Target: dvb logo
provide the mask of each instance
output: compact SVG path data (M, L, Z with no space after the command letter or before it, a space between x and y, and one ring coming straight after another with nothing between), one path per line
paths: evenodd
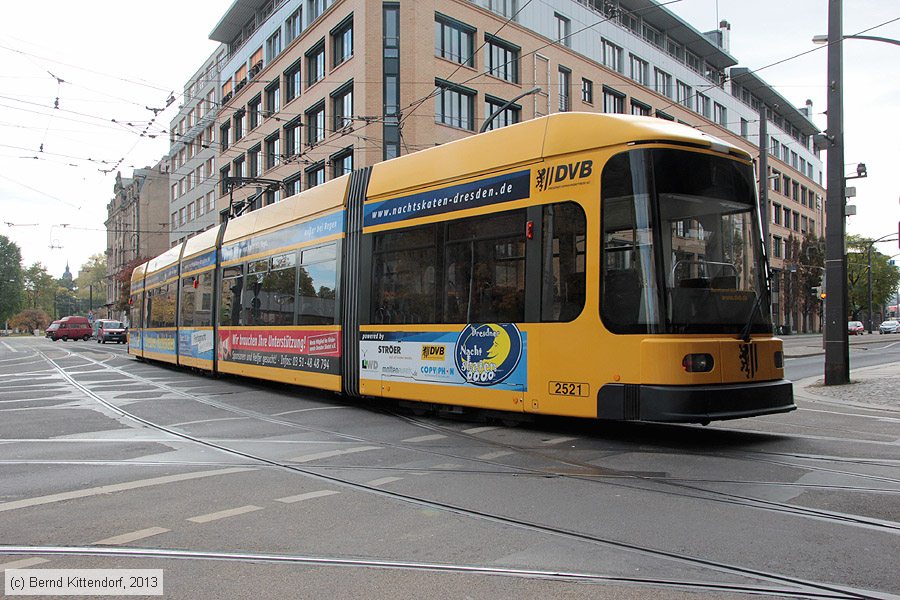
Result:
M563 164L539 169L537 172L536 186L539 191L545 191L553 184L568 181L587 178L592 175L593 163L590 159L573 163Z

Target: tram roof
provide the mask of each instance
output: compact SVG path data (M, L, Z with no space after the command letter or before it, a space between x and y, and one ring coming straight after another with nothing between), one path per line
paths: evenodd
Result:
M322 212L343 207L349 184L349 175L344 175L276 203L229 220L222 242L222 246L251 234L258 234L269 229L288 224L302 218L310 217Z
M396 193L401 190L422 186L437 185L466 176L473 176L565 154L636 142L667 142L686 143L737 155L749 161L751 156L735 145L688 126L658 118L627 115L572 112L564 112L530 120L487 133L468 137L375 165L368 189L369 198Z
M156 257L150 260L147 264L146 271L146 275L150 275L176 263L179 261L184 242L172 247Z
M211 229L202 232L190 238L184 242L184 250L181 258L188 258L205 251L214 250L216 246L216 242L220 226L216 226Z
M143 278L146 271L147 266L149 263L149 261L136 266L132 272L132 281Z

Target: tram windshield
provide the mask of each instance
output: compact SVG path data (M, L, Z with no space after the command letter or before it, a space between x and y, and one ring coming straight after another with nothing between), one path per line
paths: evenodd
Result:
M764 261L758 230L752 167L724 157L673 149L640 149L616 155L605 165L602 178L603 272L601 283L601 316L607 328L617 333L740 333L748 324L751 333L772 332Z

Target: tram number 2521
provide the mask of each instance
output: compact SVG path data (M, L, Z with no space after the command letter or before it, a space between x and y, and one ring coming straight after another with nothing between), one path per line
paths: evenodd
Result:
M552 395L568 396L585 397L589 397L590 389L589 383L549 381L549 393Z

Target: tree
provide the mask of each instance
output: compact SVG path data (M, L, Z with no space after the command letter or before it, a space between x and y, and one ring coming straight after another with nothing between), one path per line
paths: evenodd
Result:
M848 283L849 307L854 320L860 320L860 313L868 310L868 251L871 245L871 240L850 234L847 238L848 256ZM889 261L889 257L879 252L872 246L871 258L872 274L872 303L873 309L889 301L900 283L900 272Z
M119 297L115 299L115 309L121 311L125 311L129 310L130 289L133 270L138 266L144 263L147 259L139 257L127 262L118 273L113 277L118 284L120 292Z
M41 263L36 262L24 271L24 285L26 306L35 309L41 309L51 315L55 315L57 287L56 281Z
M21 252L18 246L5 236L0 235L0 325L5 325L5 321L19 310L22 302L23 275L21 261Z
M821 298L815 293L815 288L823 285L824 259L824 246L823 241L816 237L813 232L804 237L799 249L799 255L798 274L801 308L804 318L804 330L809 330L809 317L820 312L822 308Z
M8 324L13 328L30 332L34 330L44 330L50 324L51 320L50 316L45 311L38 309L26 309L11 318Z
M98 253L90 257L80 268L75 280L76 294L82 306L88 306L92 298L95 307L105 303L106 293L107 259L104 253Z

